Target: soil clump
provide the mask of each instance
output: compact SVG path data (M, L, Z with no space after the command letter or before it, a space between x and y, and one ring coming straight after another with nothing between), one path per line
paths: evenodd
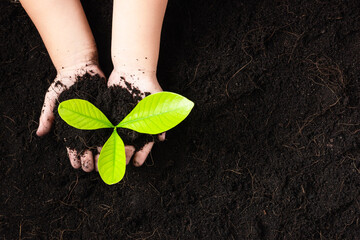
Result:
M82 76L77 76L77 80L75 84L65 91L59 96L58 103L62 102L71 99L80 99L87 100L103 112L108 119L115 125L125 118L142 98L139 90L131 86L131 84L127 84L128 90L119 86L115 86L108 88L106 82L106 78L102 78L97 74L95 75L87 73ZM69 125L61 119L57 111L58 104L57 104L54 110L55 118L55 133L58 137L59 141L65 140L65 146L75 150L80 153L87 149L91 149L95 153L97 153L97 147L102 146L110 136L113 129L83 130L77 129ZM125 145L130 145L134 146L136 150L140 150L147 142L154 141L154 139L151 135L141 134L131 130L123 128L117 128L118 133ZM149 93L145 93L147 96Z

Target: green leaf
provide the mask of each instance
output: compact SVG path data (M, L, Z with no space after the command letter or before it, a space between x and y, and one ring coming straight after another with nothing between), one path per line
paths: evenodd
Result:
M113 125L101 111L88 101L80 99L72 99L70 100L64 101L60 103L58 108L58 112L61 118L68 124L73 127L80 129L87 130L91 130L103 128L113 128Z
M195 104L186 98L178 94L169 92L160 92L148 96L139 102L136 106L117 126L118 127L127 128L141 133L152 134L159 134L168 130L174 127L184 120L188 115Z
M113 132L109 139L107 140L102 149L98 161L98 167L99 173L102 179L105 183L109 185L118 183L123 177L125 173L126 165L126 159L124 143L119 136L117 132L115 127Z

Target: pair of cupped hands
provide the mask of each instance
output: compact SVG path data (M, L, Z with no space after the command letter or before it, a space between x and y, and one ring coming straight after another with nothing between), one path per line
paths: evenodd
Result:
M54 81L49 88L45 96L44 102L39 121L39 125L36 134L39 136L43 136L50 132L54 121L54 108L57 102L59 95L64 91L70 88L77 81L78 77L83 75L86 73L93 75L97 74L105 78L105 76L98 65L86 65L82 67L76 67L65 69L61 69L58 73ZM118 85L127 89L128 83L137 88L142 92L141 96L145 97L145 92L150 92L151 94L163 91L157 80L155 74L142 74L142 72L137 73L138 68L134 71L119 71L114 69L109 78L107 83L108 87ZM97 169L97 163L102 146L97 146L97 154L94 155L90 149L87 149L80 153L67 147L67 151L72 167L76 169L81 168L86 172L90 172ZM129 145L125 146L126 164L129 164L130 160L132 159L134 166L140 166L144 163L154 144L154 142L148 142L143 148L136 152L135 151L135 147ZM158 139L161 141L165 141L165 133L158 135ZM59 81L62 84L58 84Z

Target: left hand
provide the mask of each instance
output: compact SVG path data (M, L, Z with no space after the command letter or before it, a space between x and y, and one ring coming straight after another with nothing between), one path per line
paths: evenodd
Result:
M128 89L126 82L139 89L141 93L141 97L144 98L145 96L145 92L150 92L151 94L163 91L157 80L156 76L147 75L140 71L137 73L129 73L121 72L113 70L108 80L108 87L117 85L122 87ZM130 145L125 146L126 160L127 165L130 161L132 157L133 161L133 165L139 167L144 163L154 144L154 142L150 142L145 144L143 148L135 153L135 147ZM164 142L166 133L158 134L158 139ZM99 154L95 156L95 160L97 166L97 159L98 161Z

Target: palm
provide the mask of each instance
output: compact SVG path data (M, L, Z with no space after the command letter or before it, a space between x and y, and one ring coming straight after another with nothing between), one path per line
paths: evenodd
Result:
M139 71L133 74L128 73L120 72L114 70L111 74L108 80L108 86L120 86L129 90L130 93L132 93L132 88L136 88L140 90L142 98L144 98L147 91L152 94L157 92L161 92L162 90L155 76L149 76ZM126 158L126 163L128 164L133 156L133 162L135 166L140 166L144 163L154 144L154 142L148 142L142 149L135 153L135 146L125 146ZM161 141L165 140L165 133L159 135L159 140Z

